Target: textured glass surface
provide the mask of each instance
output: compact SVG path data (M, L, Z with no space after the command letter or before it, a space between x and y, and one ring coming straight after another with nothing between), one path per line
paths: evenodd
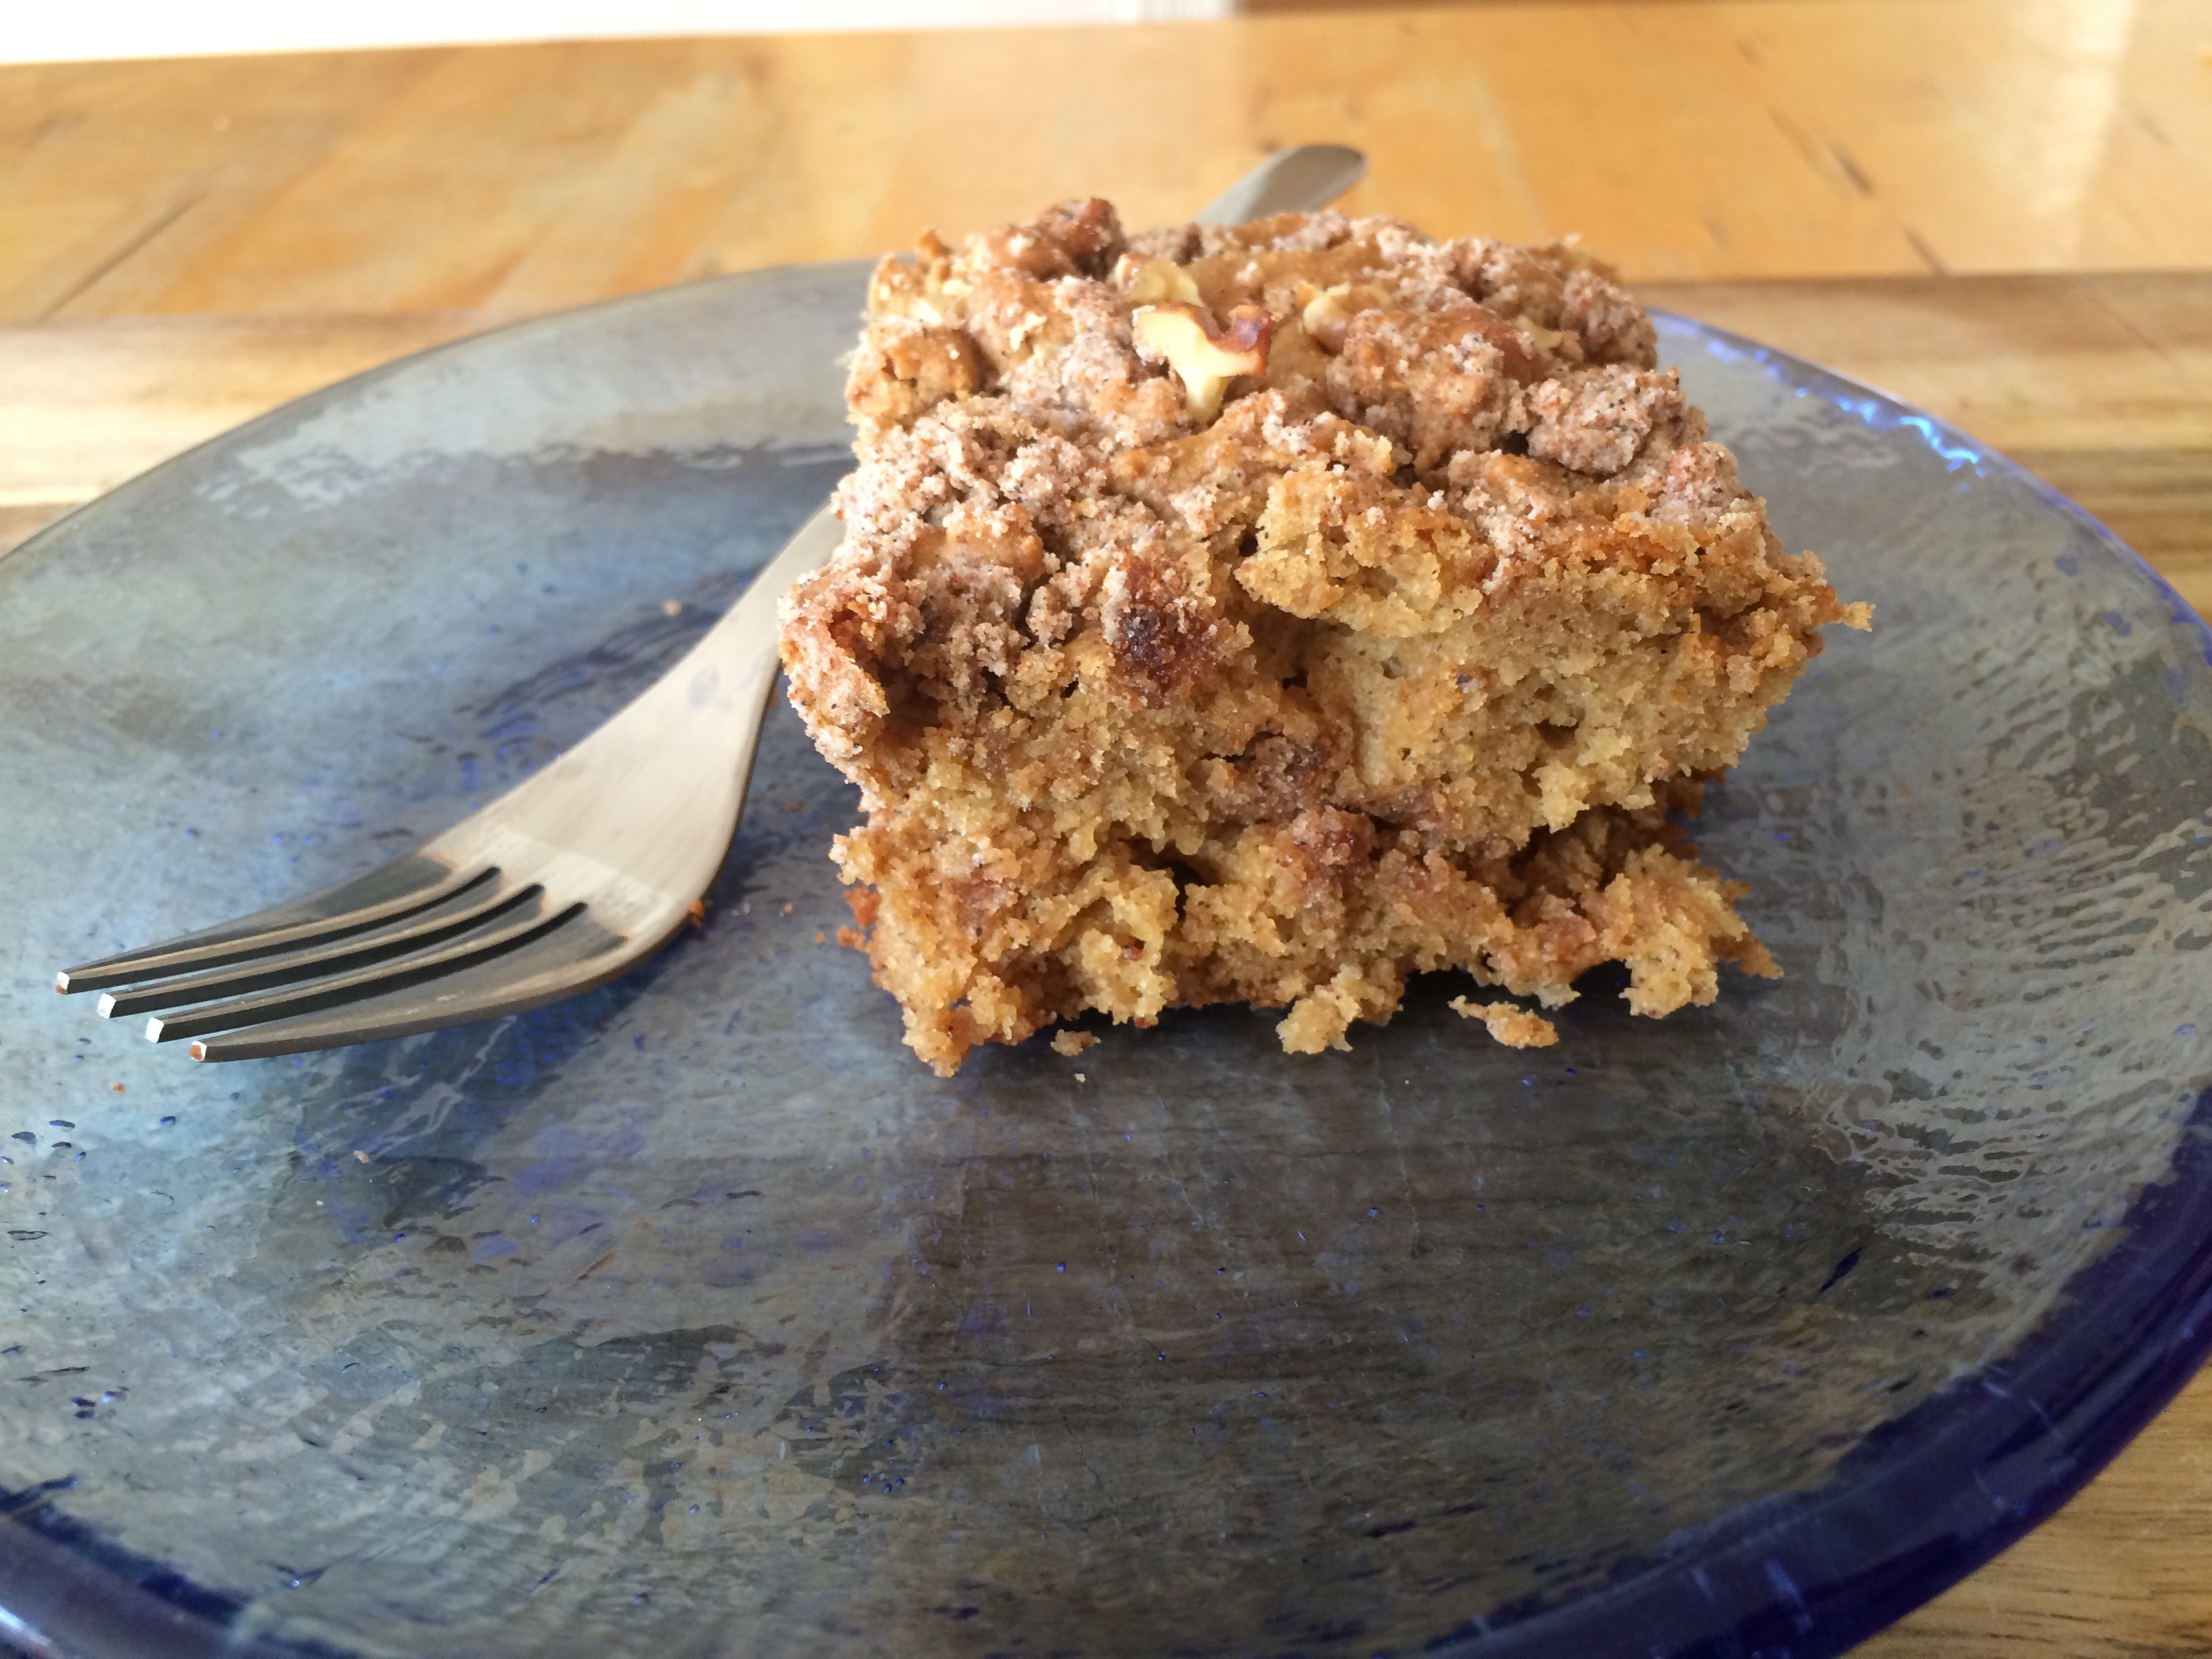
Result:
M837 385L860 275L838 266L726 280L575 313L441 350L313 398L144 477L0 562L0 1486L14 1494L0 1561L80 1561L179 1606L175 1651L210 1626L365 1655L1375 1653L1458 1634L1503 1650L1663 1653L1742 1632L1778 1653L1828 1653L1970 1565L2072 1489L2177 1382L2205 1341L2205 1003L2212 681L2203 629L2135 560L2039 486L1936 425L1801 364L1676 323L1662 342L1792 544L1820 550L1843 595L1877 605L1874 635L1839 635L1709 805L1698 835L1788 977L1726 980L1718 1006L1638 1021L1596 975L1547 1051L1507 1051L1443 1006L1464 982L1419 983L1398 1021L1319 1060L1283 1056L1263 1013L1179 1013L1068 1060L1036 1042L938 1081L899 1045L896 1012L834 933L847 915L825 848L855 803L780 703L705 927L611 988L523 1018L301 1058L202 1067L44 988L54 968L221 919L361 871L454 819L590 729L696 638L845 464Z

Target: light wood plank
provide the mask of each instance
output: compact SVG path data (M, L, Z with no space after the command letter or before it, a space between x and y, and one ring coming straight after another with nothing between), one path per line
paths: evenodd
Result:
M143 312L322 313L477 307L556 307L708 272L903 246L925 225L958 233L1077 192L1111 194L1138 222L1174 216L1277 143L1327 137L1365 147L1375 169L1349 205L1400 213L1437 229L1523 238L1579 231L1639 280L2212 265L2211 0L1630 0L1625 3L1370 9L1115 28L727 38L0 68L0 319L87 318Z
M0 320L108 315L145 308L141 298L173 284L204 260L221 260L230 239L270 197L345 143L354 109L396 98L440 53L362 53L246 60L184 60L156 65L127 63L0 68Z

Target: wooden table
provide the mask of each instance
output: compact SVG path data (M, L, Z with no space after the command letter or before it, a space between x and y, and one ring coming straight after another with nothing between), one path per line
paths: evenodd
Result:
M1948 416L2074 494L2212 611L2212 0L1747 0L1319 12L1137 29L657 42L0 70L0 555L44 521L190 443L342 374L514 317L715 271L899 246L925 222L956 233L1066 194L1106 191L1137 221L1169 216L1279 143L1329 138L1361 144L1376 166L1347 205L1516 238L1584 231L1652 300L1838 366ZM1988 1567L1859 1650L1861 1659L2198 1659L2212 1651L2212 1376L2206 1374L2067 1509Z

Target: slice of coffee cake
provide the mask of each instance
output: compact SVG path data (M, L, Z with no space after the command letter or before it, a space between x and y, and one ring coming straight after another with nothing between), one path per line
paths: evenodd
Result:
M1650 1015L1714 999L1717 962L1775 971L1732 908L1741 890L1699 866L1667 815L1693 805L1695 779L1730 765L1837 622L1865 627L1865 607L1840 605L1812 555L1789 555L1655 352L1652 325L1604 266L1572 246L1431 240L1396 221L1317 214L1124 238L1109 204L1092 200L878 269L848 389L861 465L841 492L844 548L787 599L782 648L793 698L824 755L861 787L867 821L835 845L878 981L900 1000L915 1052L948 1074L978 1042L1012 1042L1089 1010L1147 1025L1169 1006L1238 1000L1289 1009L1278 1030L1293 1052L1341 1046L1352 1020L1388 1018L1412 972L1451 968L1556 1007L1596 962L1626 963L1631 1006ZM1509 1043L1550 1041L1548 1023L1511 1003L1458 1003Z

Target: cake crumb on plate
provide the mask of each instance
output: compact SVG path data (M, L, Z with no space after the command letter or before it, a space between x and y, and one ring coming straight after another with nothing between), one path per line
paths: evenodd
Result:
M1553 1046L1559 1040L1556 1028L1548 1019L1507 1001L1474 1005L1464 996L1454 997L1448 1006L1462 1017L1480 1019L1494 1039L1506 1046L1516 1048L1538 1048Z

